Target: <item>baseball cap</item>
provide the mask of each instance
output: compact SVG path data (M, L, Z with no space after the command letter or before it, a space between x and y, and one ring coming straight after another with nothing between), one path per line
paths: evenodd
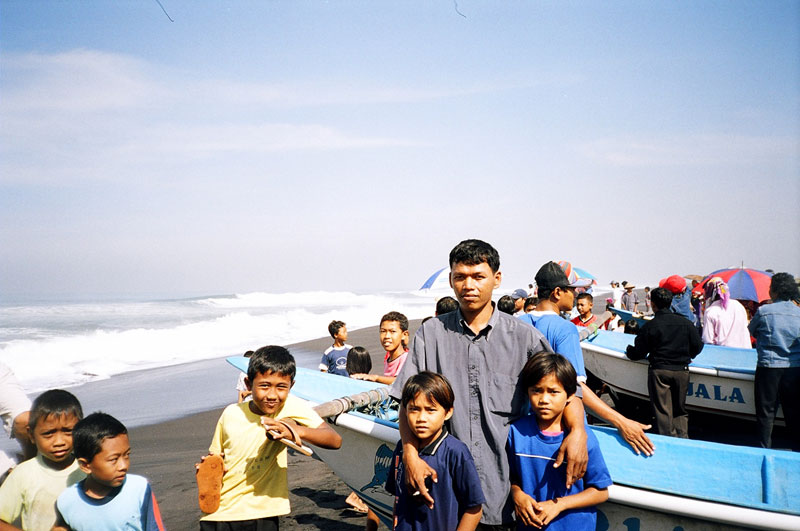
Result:
M686 280L679 275L671 275L671 276L661 279L659 283L659 287L664 288L674 294L678 294L683 292L686 288Z
M592 283L591 279L578 279L571 284L566 275L561 267L556 263L551 261L544 264L535 275L535 279L540 291L546 291L555 289L557 287L587 287Z
M512 299L524 299L528 297L527 291L523 289L516 289L511 295Z

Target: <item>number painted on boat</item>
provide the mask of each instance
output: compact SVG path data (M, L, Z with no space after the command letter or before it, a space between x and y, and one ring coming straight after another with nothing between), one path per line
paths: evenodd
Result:
M729 402L736 402L741 404L745 403L742 391L739 387L734 387L729 391L723 391L722 385L711 385L711 393L704 383L695 383L690 381L687 390L687 396L709 400Z

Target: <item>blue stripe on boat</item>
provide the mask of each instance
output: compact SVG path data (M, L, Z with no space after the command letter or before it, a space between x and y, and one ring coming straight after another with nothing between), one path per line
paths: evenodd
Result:
M753 349L744 349L711 345L704 345L703 351L692 361L692 366L714 369L743 374L754 374L757 360L757 352ZM599 330L596 336L585 341L598 346L624 353L628 345L632 345L635 339L634 335L610 331Z
M650 435L657 449L652 457L636 456L614 428L592 427L597 438L614 483L681 496L791 514L800 515L800 491L796 484L800 474L800 455L791 452L729 445L654 435ZM317 403L379 387L376 383L356 380L298 367L296 381L291 393ZM592 342L615 350L614 345L628 344L634 336L611 332L601 332ZM236 356L227 359L230 363L240 369L247 366L247 358ZM358 413L358 415L395 429L398 424Z

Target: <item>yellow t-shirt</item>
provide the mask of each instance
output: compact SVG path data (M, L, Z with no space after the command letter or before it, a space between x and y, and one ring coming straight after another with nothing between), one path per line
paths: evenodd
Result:
M0 487L0 520L29 531L50 530L56 522L55 501L65 488L85 478L85 473L81 471L76 460L64 470L56 470L48 466L39 454L15 467Z
M287 447L279 442L269 440L258 415L250 411L249 402L227 406L218 421L209 452L216 454L223 453L226 471L223 477L220 506L216 512L204 515L200 520L213 521L227 521L250 520L290 514L288 494L287 462ZM275 418L291 418L299 424L313 428L320 426L323 421L305 401L290 394Z

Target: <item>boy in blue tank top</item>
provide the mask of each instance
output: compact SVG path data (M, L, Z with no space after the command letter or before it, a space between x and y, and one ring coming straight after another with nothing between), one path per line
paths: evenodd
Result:
M565 469L552 467L563 439L562 416L568 401L573 398L578 384L575 370L570 362L561 355L543 352L530 357L519 378L527 391L533 413L514 422L510 427L507 446L511 475L511 493L516 512L518 529L577 530L594 530L596 526L596 505L608 500L607 488L612 482L594 434L587 429L588 464L584 477L567 488Z

